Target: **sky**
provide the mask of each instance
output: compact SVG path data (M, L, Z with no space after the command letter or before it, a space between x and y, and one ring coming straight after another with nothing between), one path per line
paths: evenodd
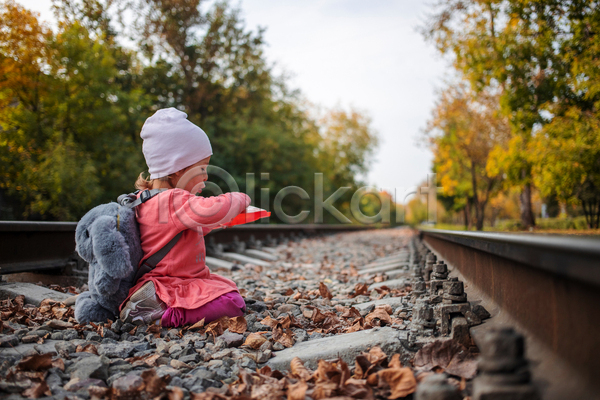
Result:
M432 154L419 139L434 106L436 90L442 87L448 63L437 54L431 43L426 43L417 29L428 11L428 2L417 0L237 0L230 3L239 7L249 29L255 29L259 26L266 28L264 35L267 45L265 52L267 60L274 65L274 71L290 75L290 87L299 89L308 101L325 108L341 107L345 108L354 107L368 114L372 120L372 126L379 136L380 144L374 155L370 170L364 180L370 185L396 193L396 201L403 201L403 193L424 181L431 170ZM41 20L52 21L51 0L16 0L24 6L41 13Z

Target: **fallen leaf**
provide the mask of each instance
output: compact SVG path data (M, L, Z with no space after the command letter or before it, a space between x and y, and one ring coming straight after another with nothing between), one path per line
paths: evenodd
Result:
M350 333L362 330L363 328L364 330L364 319L362 318L358 318L360 319L356 319L352 326L351 326L345 330L346 333Z
M269 316L268 316L266 317L260 321L259 320L260 324L271 327L272 328L278 324L280 322L276 320Z
M379 346L374 346L376 347L371 348L367 354L367 357L371 364L378 364L386 360L387 360L387 356L382 350Z
M190 393L191 397L191 400L225 400L228 398L227 397L218 393L211 391L204 391L206 392L197 393L193 393L195 392Z
M389 315L385 310L380 308L376 308L370 313L365 317L365 322L370 325L377 326L390 325L392 321ZM379 325L375 322L379 320Z
M229 331L240 334L243 334L247 329L247 322L243 316L239 316L237 317L231 318L229 321L229 328L228 326Z
M267 341L267 339L263 336L257 333L250 333L243 344L243 345L248 346L254 349L258 349L263 343Z
M393 314L393 310L391 306L388 304L383 304L385 305L380 305L374 308L379 309L383 309L388 315L392 315Z
M141 377L144 381L145 391L153 397L163 393L171 378L169 375L163 377L159 377L156 373L155 369L148 369L142 372Z
M314 388L311 397L316 400L333 398L338 387L337 383L329 381L323 381L317 383Z
M23 392L22 391L22 396L30 398L38 398L44 396L51 396L52 394L46 382L42 381L38 382L31 384L33 385Z
M417 383L413 373L410 368L388 368L377 372L371 376L377 376L378 378L377 387L389 387L391 392L389 399L396 399L400 397L405 397L416 391Z
M298 377L303 380L307 380L311 378L312 373L306 368L299 357L294 357L290 363L290 370L292 374Z
M288 386L287 391L287 399L290 400L304 400L306 396L306 392L308 388L308 386L306 382L301 380L294 384Z
M207 325L205 333L210 334L212 334L214 337L222 335L225 330L228 329L229 321L229 317L225 316L222 317L212 322Z
M463 345L451 340L436 340L436 341L426 345L417 352L413 364L423 370L432 370L436 367L440 367L449 374L470 379L475 376L477 368L477 362L473 356Z
M92 400L98 400L102 399L109 398L109 396L110 388L102 387L93 385L88 387L88 393L89 393Z
M319 285L319 292L321 296L322 297L328 299L332 299L333 297L328 287L322 282L320 282Z
M47 353L42 355L32 355L24 358L16 365L16 369L20 371L41 371L46 370L52 367L52 357L51 353Z
M360 318L362 317L359 311L354 307L351 307L340 316L343 318Z
M182 389L176 386L173 386L168 392L168 400L183 400L184 396Z
M205 318L202 318L201 320L192 325L189 329L190 330L198 330L204 327L205 322ZM158 326L157 327L158 329ZM159 330L160 332L160 329Z
M90 343L91 344L89 344L85 346L78 345L76 349L76 352L85 352L93 354L98 355L98 353L97 349L95 345Z
M400 359L400 354L394 354L388 364L388 367L391 368L401 368L403 367Z
M349 295L349 298L353 298L367 293L368 291L368 285L365 283L357 283L355 286L353 293Z
M312 320L315 323L319 323L323 322L326 318L326 315L317 308L313 309Z
M277 341L282 344L286 347L288 348L293 346L294 344L294 336L293 332L289 329L285 329L285 330L281 336Z
M64 360L61 358L59 357L53 360L52 361L52 366L53 368L57 368L62 371L64 372L65 368Z
M150 325L147 330L147 333L152 334L156 338L160 338L161 331L159 326L157 325ZM199 323L201 322L204 323L204 319L202 319Z

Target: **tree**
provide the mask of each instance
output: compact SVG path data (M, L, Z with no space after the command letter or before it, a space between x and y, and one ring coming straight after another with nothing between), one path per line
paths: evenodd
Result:
M237 10L218 2L205 12L200 7L200 0L58 0L55 5L59 28L54 32L40 24L34 14L10 1L0 13L0 106L0 170L3 180L0 184L2 202L10 201L15 216L31 219L77 219L93 205L115 199L117 195L131 190L136 177L145 168L141 152L140 128L144 120L158 108L173 107L186 111L190 120L203 128L211 138L214 154L211 162L231 173L240 190L244 190L246 173L254 173L260 186L270 189L270 204L280 188L292 185L313 189L315 172L324 172L327 186L356 186L368 165L376 140L367 117L356 111L333 110L322 122L315 117L298 91L289 89L285 78L274 75L264 59L262 31L247 30ZM135 23L126 27L119 23L123 9L130 6L137 13ZM286 201L291 210L301 210L305 204L293 196ZM126 35L133 37L138 48L129 49L119 44ZM271 172L268 181L259 180L261 172ZM3 216L7 207L2 204Z
M27 218L72 220L80 217L91 205L111 200L131 186L142 164L137 133L141 124L138 108L144 101L142 91L127 87L127 75L132 72L125 69L132 55L121 50L113 41L102 34L92 35L89 30L77 22L60 21L58 33L54 34L39 24L34 14L9 1L1 19L1 33L2 80L0 88L5 105L0 112L0 123L2 127L0 154L4 179L1 184L14 203L20 204L19 213Z
M568 22L563 28L565 35L558 53L565 68L565 80L567 84L565 90L556 93L557 99L552 105L548 124L536 133L533 156L536 161L535 167L539 175L536 183L544 195L549 195L555 191L560 201L572 203L581 202L589 229L596 229L600 228L600 70L598 66L598 55L600 51L600 14L598 2L573 1L568 3L566 18Z
M475 93L464 84L459 84L448 88L442 93L427 127L426 132L434 153L434 170L440 178L445 196L456 196L455 209L464 209L467 228L471 225L469 211L471 204L475 211L475 225L477 230L482 230L485 216L485 209L489 201L500 189L501 175L497 173L491 173L486 169L492 149L505 143L511 130L506 119L499 114L498 96L485 92Z
M557 117L536 136L534 157L540 161L536 166L536 183L543 195L550 195L555 191L558 195L559 200L568 203L581 202L589 229L599 229L600 222L600 118L588 112L583 112L576 107L572 107L564 116Z
M524 227L535 226L531 200L533 161L529 158L531 141L535 128L546 122L543 116L548 104L556 100L556 93L565 89L564 68L556 48L561 36L567 2L552 0L543 1L535 0L520 1L516 0L448 0L439 2L423 31L426 37L434 42L442 53L452 53L454 57L454 66L478 90L489 88L499 91L503 113L508 117L513 135L508 146L493 153L493 157L497 157L496 166L502 169L507 176L507 183L521 187L521 217Z

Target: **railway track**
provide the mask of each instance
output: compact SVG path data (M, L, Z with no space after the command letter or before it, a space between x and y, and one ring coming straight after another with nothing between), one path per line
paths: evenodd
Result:
M75 252L75 234L76 222L38 222L0 221L0 275L27 272L37 272L47 270L54 270L65 267L84 268ZM251 224L213 231L208 238L212 243L223 245L225 249L232 243L238 241L248 241L248 247L260 247L264 244L275 245L281 242L298 237L306 237L311 235L359 230L365 229L365 227L352 225L312 225L308 224L288 225L272 225ZM219 252L219 248L215 248L215 252Z
M64 350L64 340L80 346L95 345L98 363L107 362L107 372L99 380L115 394L133 375L152 369L160 375L171 374L170 387L181 387L183 398L199 398L196 394L215 390L228 399L241 387L234 381L239 374L253 374L252 382L267 382L257 369L265 366L285 372L294 358L299 357L308 369L342 368L330 360L341 358L358 375L354 366L363 353L377 346L390 356L397 353L403 366L408 366L415 377L416 399L426 400L431 393L445 393L446 398L491 398L596 399L599 392L597 378L600 356L597 337L599 331L597 263L599 240L541 239L531 236L424 231L416 232L407 228L346 232L304 226L257 232L249 227L216 232L214 241L207 236L207 263L211 269L236 281L248 305L244 331L238 334L233 327L212 339L206 327L198 330L165 330L148 335L148 329L133 330L117 322L102 326L78 326L64 314L60 324L72 324L66 329L48 329L41 343L31 342L40 328L11 322L14 331L0 336L1 344L10 335L14 348L0 348L0 356L13 361L0 365L0 373L14 367L22 353ZM66 373L52 372L52 394L69 394L82 390L68 373L77 370L80 362L75 347L66 353ZM372 384L354 382L378 398L389 398L393 383ZM324 382L306 379L306 397L318 398ZM290 396L288 385L301 379L291 372L279 381L282 397ZM348 395L350 388L338 382L328 397ZM258 335L265 339L256 349L247 343ZM0 389L22 390L0 380ZM447 372L441 380L432 379L433 371ZM383 361L372 370L392 368ZM277 240L283 229L294 234ZM40 302L32 293L28 302ZM348 397L363 398L365 394L352 394Z

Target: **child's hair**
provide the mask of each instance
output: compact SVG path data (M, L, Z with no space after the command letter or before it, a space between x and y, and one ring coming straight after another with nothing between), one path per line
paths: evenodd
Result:
M138 177L135 183L135 185L136 189L143 190L147 190L145 189L151 190L153 186L153 183L155 180L160 181L170 182L170 180L171 176L169 175L162 177L154 179L145 178L143 171Z

